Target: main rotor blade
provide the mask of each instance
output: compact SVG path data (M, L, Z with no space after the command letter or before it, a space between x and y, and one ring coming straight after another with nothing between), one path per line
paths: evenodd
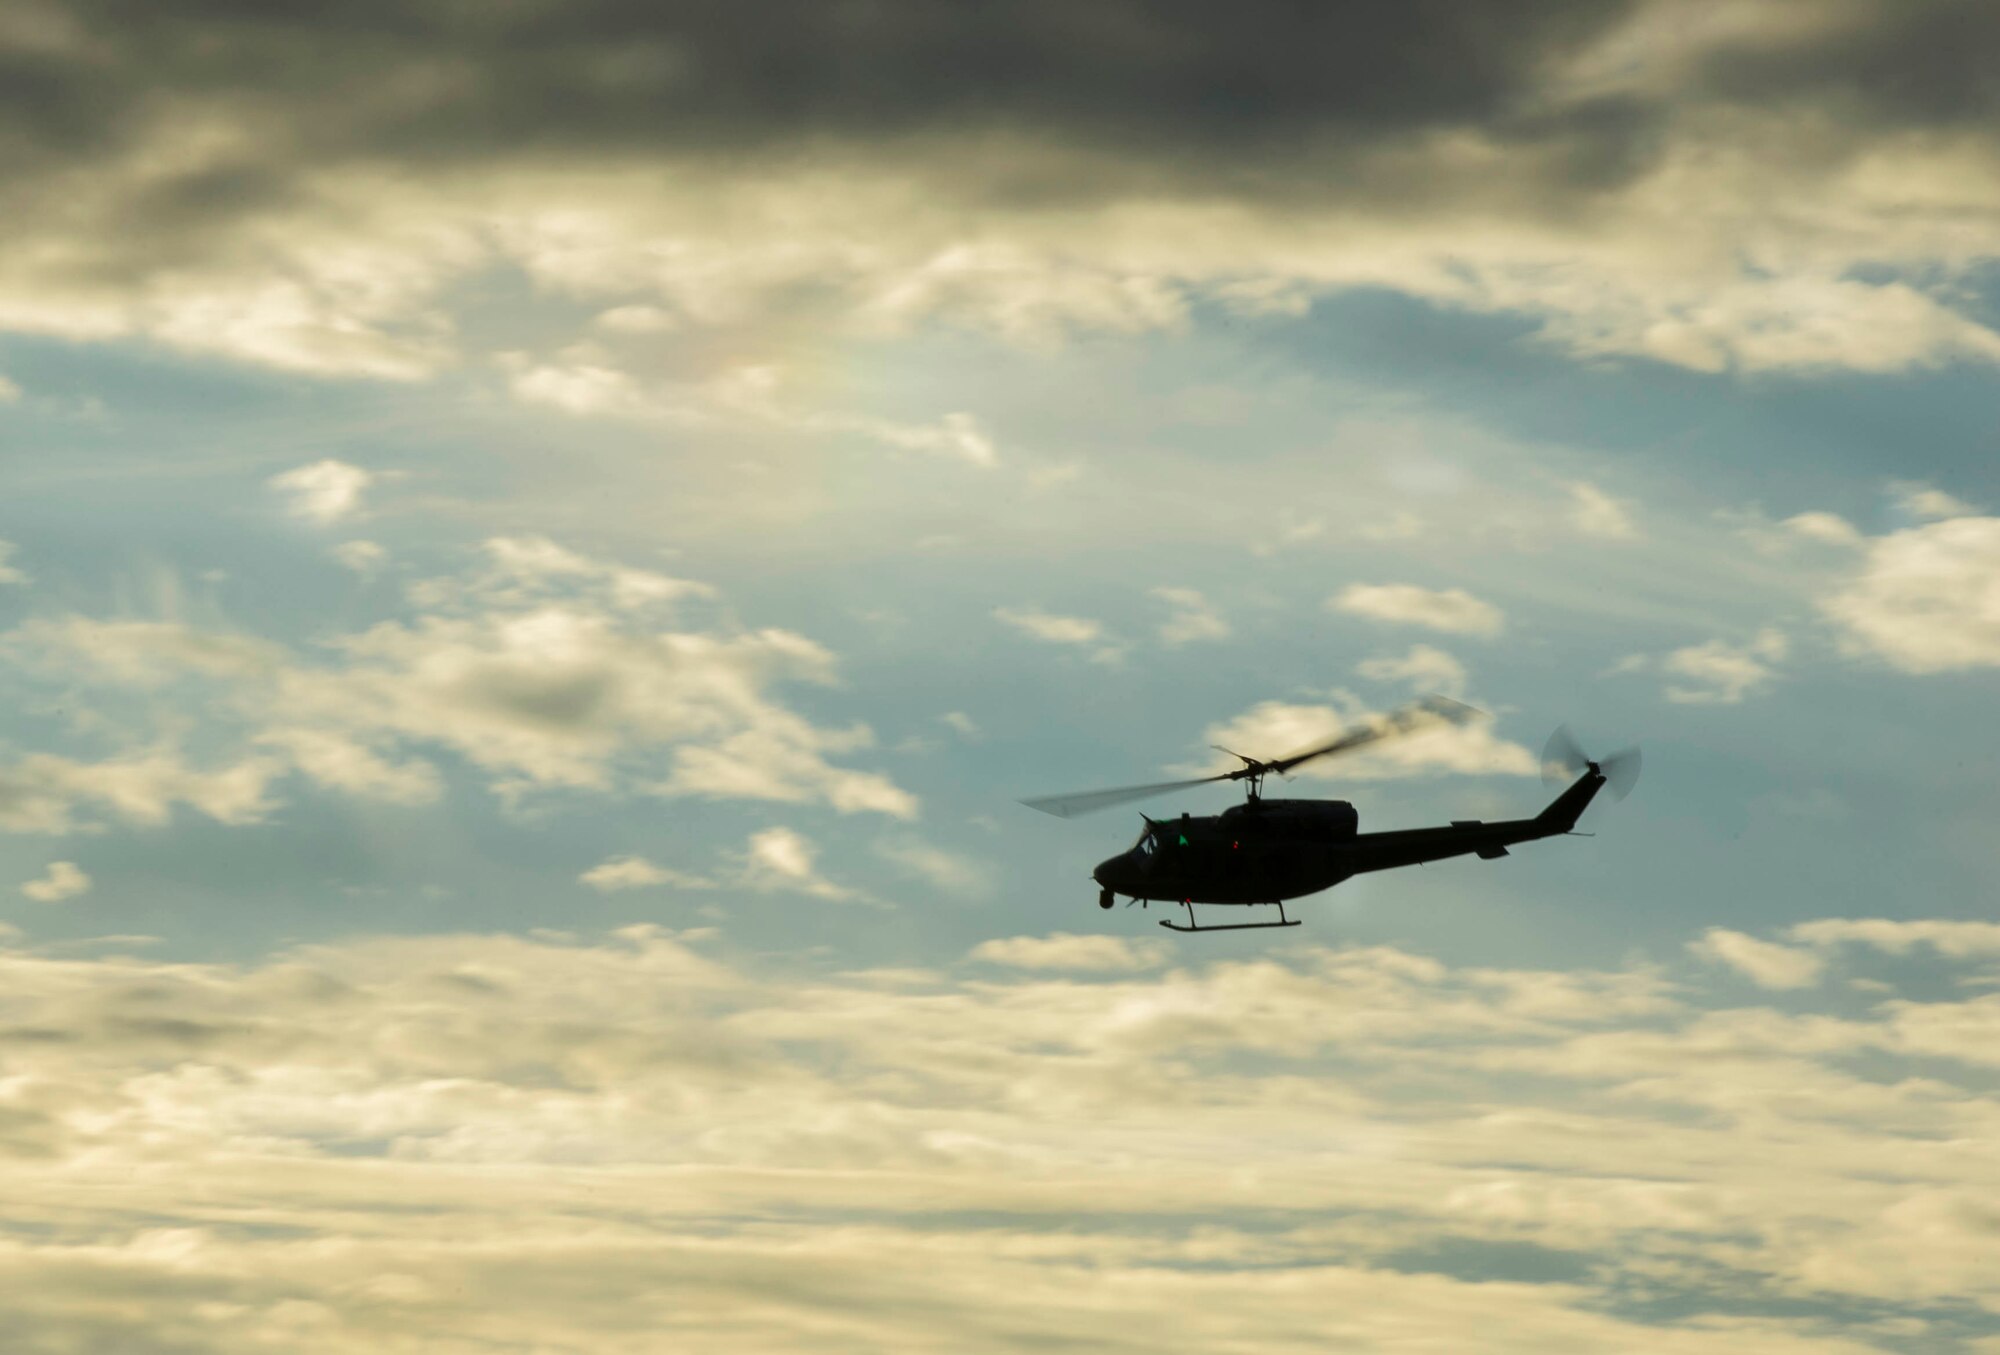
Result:
M1375 725L1345 733L1323 744L1307 748L1266 764L1266 770L1282 774L1307 761L1350 751L1367 745L1443 724L1461 725L1483 714L1475 708L1439 695L1432 695L1400 708Z
M1019 801L1028 807L1057 817L1068 818L1168 792L1223 780L1237 779L1237 772L1184 780L1034 798Z

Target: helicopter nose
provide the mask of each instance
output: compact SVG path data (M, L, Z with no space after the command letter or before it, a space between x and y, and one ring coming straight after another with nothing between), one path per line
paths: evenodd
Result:
M1129 862L1122 855L1104 860L1092 871L1092 878L1104 888L1123 893L1134 893L1130 878Z

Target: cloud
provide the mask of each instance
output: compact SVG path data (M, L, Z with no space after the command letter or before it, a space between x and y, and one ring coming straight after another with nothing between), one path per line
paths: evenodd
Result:
M1162 644L1173 646L1199 641L1225 639L1231 632L1229 626L1200 592L1192 589L1175 587L1158 587L1151 590L1150 595L1168 604L1172 611L1170 617L1160 625L1158 633Z
M357 539L338 544L331 551L338 562L357 573L370 574L380 569L388 560L388 550L372 540Z
M272 477L268 484L289 500L288 511L294 515L321 524L331 523L358 511L364 492L377 477L369 470L333 459L324 459Z
M696 935L636 926L589 942L482 935L364 937L233 964L1 951L9 1074L0 1096L0 1176L19 1235L0 1254L11 1338L26 1349L468 1349L480 1345L635 1352L668 1344L731 1352L821 1348L832 1329L875 1349L1166 1348L1236 1344L1301 1355L1335 1337L1343 1350L1450 1349L1475 1337L1499 1352L1616 1349L1675 1355L1853 1355L1940 1334L1977 1341L2000 1331L1979 1183L1999 1111L1989 1085L1994 999L1890 999L1860 1010L1828 990L1796 989L1786 1011L1736 1006L1703 975L1458 966L1392 948L1299 946L1237 958L1118 936L999 937L953 973L767 972L709 957Z
M963 855L910 837L885 839L874 844L876 853L902 873L955 898L982 897L990 894L994 886L991 870L984 864Z
M1658 661L1661 671L1673 680L1664 688L1668 701L1687 704L1735 704L1769 686L1778 676L1775 664L1789 652L1789 641L1781 631L1768 627L1746 644L1736 646L1719 639L1673 651Z
M1026 936L993 939L977 945L970 954L973 959L1019 969L1116 973L1135 973L1157 968L1167 961L1171 950L1163 942L1133 941L1121 937L1101 935L1088 936L1059 932L1042 937Z
M0 374L0 405L10 405L19 403L23 397L23 392L19 385L4 374Z
M773 827L751 835L745 854L742 881L751 887L767 891L797 892L828 900L844 900L858 897L856 891L829 881L817 872L817 846L796 831L783 827Z
M622 371L598 364L583 363L564 365L538 365L514 371L509 381L513 394L523 401L548 405L574 415L644 415L658 412L633 377Z
M1910 516L1923 520L1939 520L1977 515L1977 510L1961 500L1932 486L1917 484L1906 484L1898 487L1896 498L1897 507Z
M463 759L505 797L560 790L828 803L840 811L915 817L917 801L887 778L828 761L871 745L867 727L823 728L783 705L775 690L788 683L835 684L835 656L807 638L784 630L706 630L670 624L676 606L712 594L708 586L578 555L541 538L498 538L486 544L485 566L412 589L430 611L323 639L320 656L308 659L269 642L167 622L106 622L80 617L29 622L8 637L11 650L56 679L143 691L178 683L208 683L209 740L236 739L238 761L211 771L193 771L170 745L94 763L40 753L0 771L0 825L16 831L68 831L79 804L95 803L130 821L161 822L172 804L184 801L225 822L255 822L272 808L266 791L293 772L339 792L409 804L436 798L443 783L430 757L444 751Z
M1699 941L1689 944L1693 953L1734 969L1765 989L1787 990L1808 987L1818 982L1824 967L1824 958L1814 953L1760 940L1742 933L1722 928L1710 928Z
M1872 655L1905 672L1926 674L2000 665L2000 518L1962 515L1867 539L1858 572L1821 598L1821 609L1842 629L1846 646L1853 652Z
M1347 781L1396 778L1444 773L1538 776L1540 760L1523 746L1496 738L1490 721L1482 720L1460 725L1437 725L1338 757L1304 764L1293 774L1298 777ZM1333 704L1300 704L1272 701L1259 703L1232 720L1208 727L1202 741L1268 760L1333 739L1345 731L1363 727L1384 717L1345 693L1333 693ZM1194 776L1240 765L1220 754L1207 762L1178 769Z
M29 582L29 576L17 567L9 563L19 548L12 542L0 541L0 585L24 585Z
M1732 6L1690 24L1665 5L1512 4L1504 26L1374 1L1330 21L1265 0L1227 17L1195 6L1126 10L1098 25L1036 0L946 15L899 0L858 19L790 0L754 29L719 11L524 13L481 25L438 17L387 56L362 19L336 11L216 34L212 14L174 10L106 37L80 4L38 5L32 51L41 83L14 120L16 153L0 208L18 227L0 253L0 324L89 340L130 337L311 374L417 379L465 361L481 332L461 293L507 270L574 304L592 336L635 343L695 331L835 335L966 327L1042 345L1074 333L1173 330L1209 305L1248 315L1291 312L1342 288L1390 288L1440 306L1528 316L1546 344L1719 371L1901 368L2000 355L1967 280L1994 248L1983 173L1994 156L1992 97L1946 53L1982 50L1994 36L1983 17L1866 0L1805 19L1796 5Z
M1853 546L1862 543L1862 535L1852 524L1835 514L1819 511L1798 514L1784 520L1780 526L1799 536L1825 544L1839 546Z
M980 734L979 726L969 715L959 711L952 711L939 716L937 719L965 739L976 739Z
M710 888L713 883L682 872L661 867L641 856L628 855L608 859L578 876L580 882L600 892L607 893L663 885L672 885L683 888Z
M1432 590L1409 584L1366 585L1352 584L1327 601L1327 609L1385 622L1418 626L1445 632L1489 637L1499 634L1505 621L1501 610L1461 589Z
M210 769L189 766L179 751L165 746L91 762L43 753L30 754L0 769L0 831L65 835L87 825L76 816L87 806L120 821L143 826L167 824L176 807L184 805L219 823L237 825L259 822L275 807L268 790L285 769L277 759L254 755Z
M994 616L1040 641L1068 645L1087 645L1096 642L1103 632L1102 623L1091 619L1047 613L1030 607L1008 608L995 608Z
M2000 955L2000 923L1935 919L1899 920L1875 919L1822 919L1794 925L1787 934L1792 940L1816 947L1830 948L1842 945L1861 945L1900 956L1922 946L1952 959L1978 958Z
M574 415L636 418L702 425L722 423L809 433L860 436L889 447L945 455L984 468L1000 463L996 442L969 411L951 411L932 423L913 423L839 410L801 410L780 400L783 372L772 363L725 369L708 380L651 388L609 362L610 354L593 353L564 362L536 364L514 361L509 379L511 393L525 402L547 405Z
M325 788L366 799L407 806L430 803L442 795L443 779L433 764L418 758L397 758L378 746L380 741L368 735L323 725L285 724L281 714L273 717L278 721L256 732L253 739L259 748L278 751L292 770Z
M1583 481L1573 481L1567 486L1571 498L1570 521L1577 530L1587 536L1613 540L1631 539L1638 534L1626 503Z
M1463 664L1449 653L1428 645L1416 644L1403 656L1385 655L1365 660L1356 666L1356 674L1374 681L1404 681L1421 691L1438 693L1456 698L1464 694L1469 678Z
M43 877L23 883L21 893L36 902L53 903L84 895L92 888L93 880L72 861L60 860L50 863Z
M477 585L488 595L515 601L528 598L553 586L593 585L603 590L610 604L628 610L689 599L715 597L716 589L704 583L672 577L654 571L594 560L562 547L543 535L489 538L483 545L494 571Z

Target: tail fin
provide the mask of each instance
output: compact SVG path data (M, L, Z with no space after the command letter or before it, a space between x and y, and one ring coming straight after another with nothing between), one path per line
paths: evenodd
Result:
M1606 783L1606 779L1596 764L1588 764L1584 774L1568 787L1538 815L1535 821L1548 835L1571 831L1585 809Z

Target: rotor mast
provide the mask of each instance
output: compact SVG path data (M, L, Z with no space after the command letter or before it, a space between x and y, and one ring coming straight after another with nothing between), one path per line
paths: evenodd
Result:
M1217 750L1244 761L1245 767L1226 774L1227 779L1242 780L1246 782L1246 802L1253 805L1260 801L1264 777L1272 769L1270 764L1218 745L1209 745Z

